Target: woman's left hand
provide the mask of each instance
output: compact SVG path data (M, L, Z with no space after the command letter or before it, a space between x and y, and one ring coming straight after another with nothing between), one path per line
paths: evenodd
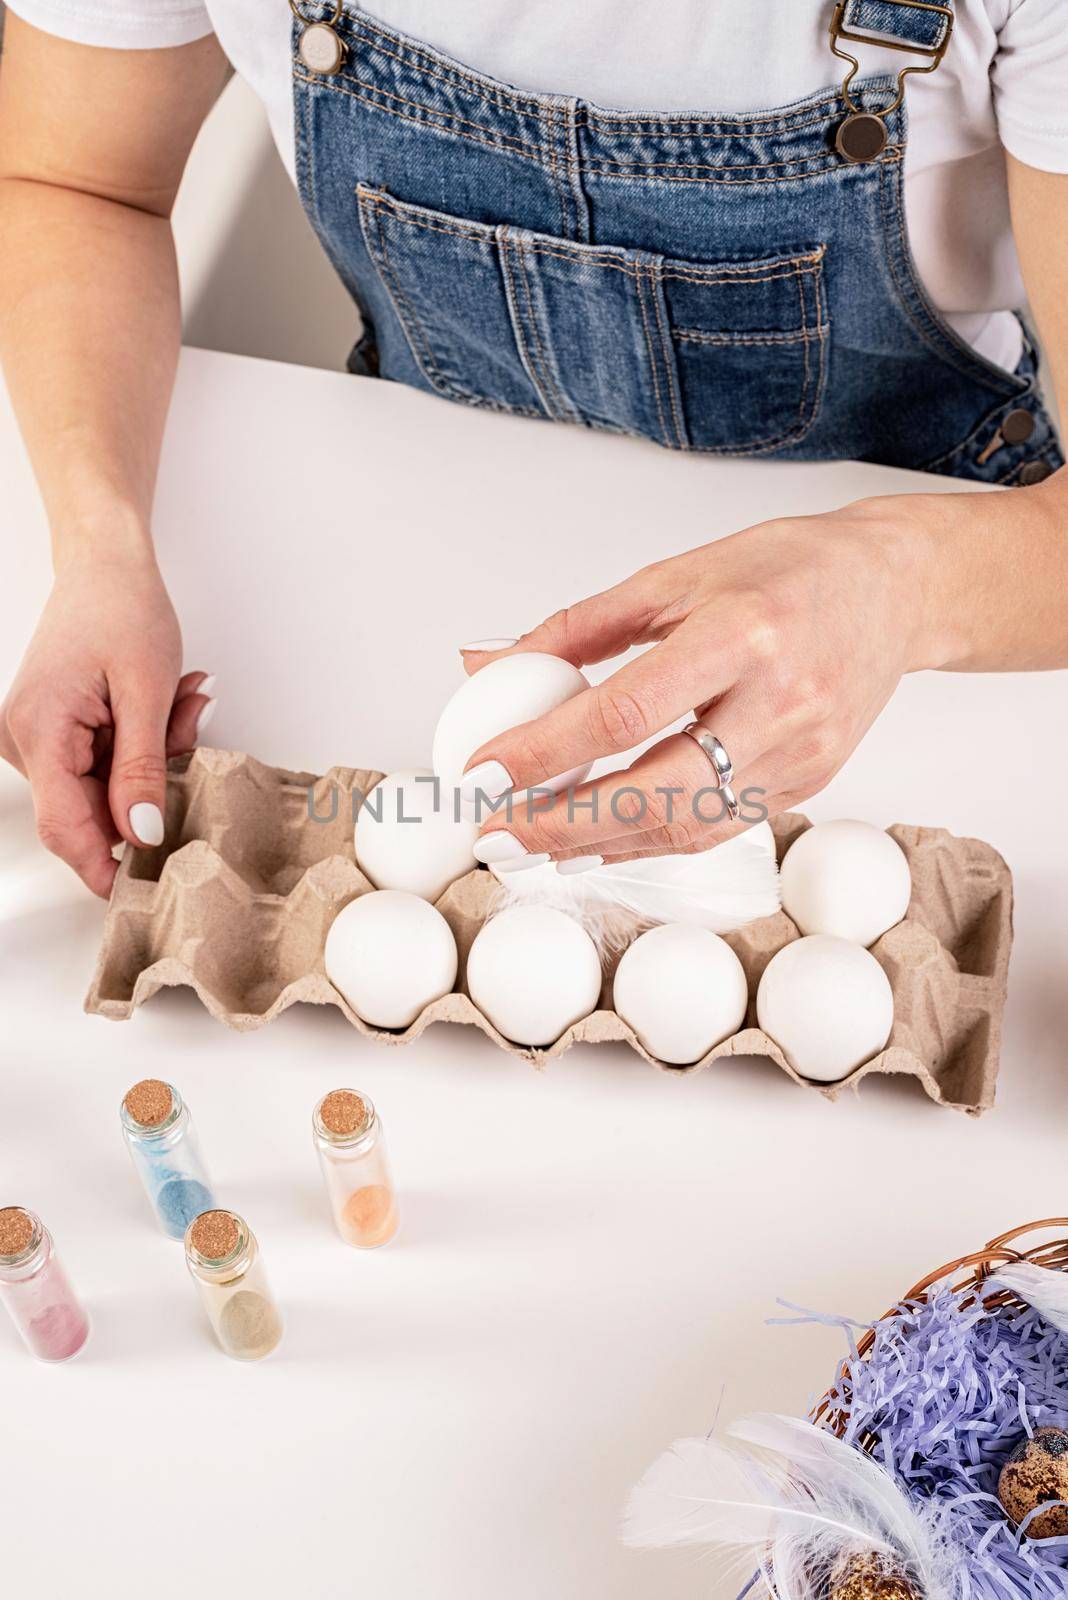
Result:
M467 671L476 671L500 654L541 650L583 666L647 643L654 647L549 714L494 738L471 757L462 787L467 799L535 788L561 772L634 749L693 711L724 746L733 762L741 820L727 821L709 759L694 740L678 732L653 744L628 767L568 793L495 810L477 843L476 856L508 868L581 859L582 866L655 854L704 850L755 821L796 805L825 786L859 743L907 670L939 663L926 622L933 496L869 500L817 517L769 522L642 570L622 584L556 614L504 652L465 651Z

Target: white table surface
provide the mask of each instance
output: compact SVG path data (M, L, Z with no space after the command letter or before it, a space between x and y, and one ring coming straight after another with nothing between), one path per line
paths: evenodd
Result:
M0 1203L27 1203L46 1218L94 1317L92 1344L67 1367L37 1366L0 1324L0 1487L3 1591L37 1600L210 1596L465 1600L727 1596L698 1557L628 1553L616 1539L626 1489L668 1441L750 1408L799 1410L828 1383L841 1343L832 1329L767 1327L777 1296L862 1317L876 1314L923 1271L1020 1221L1065 1211L1068 889L1064 837L1066 675L984 678L929 675L906 683L847 769L808 812L941 825L994 842L1016 873L1017 933L998 1107L978 1122L933 1106L914 1082L872 1079L834 1105L795 1087L769 1063L725 1062L695 1078L657 1074L622 1046L576 1048L540 1075L470 1030L439 1027L399 1052L364 1041L335 1012L294 1009L256 1035L228 1034L186 992L160 996L124 1025L82 1015L104 910L36 846L26 788L5 768L0 783ZM869 492L933 483L863 466L803 467L678 458L637 443L466 411L383 383L188 351L169 428L156 518L163 564L185 627L187 665L219 674L214 741L290 767L419 765L466 639L512 633L644 563L773 514L816 511ZM289 1325L282 1350L257 1368L227 1362L212 1344L178 1247L156 1235L118 1135L117 1106L126 1086L146 1073L176 1080L194 1109L221 1194L257 1231ZM347 1251L329 1231L307 1124L316 1097L347 1082L372 1094L389 1130L405 1219L396 1245L368 1256ZM43 519L7 403L0 396L0 681L9 681L49 583ZM1011 747L1016 798L985 756Z

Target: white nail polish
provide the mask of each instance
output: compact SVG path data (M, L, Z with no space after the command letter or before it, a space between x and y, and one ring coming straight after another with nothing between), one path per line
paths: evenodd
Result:
M506 831L498 830L490 833L476 840L473 849L474 857L484 864L497 864L529 857L530 853L518 838Z
M550 860L550 855L546 852L529 853L521 858L512 860L505 860L497 863L497 870L503 874L510 874L542 866Z
M215 674L208 674L196 688L195 693L210 697L214 695L217 681Z
M461 653L472 652L493 652L510 648L518 643L517 638L491 638L468 643L460 646Z
M129 825L136 838L144 845L157 846L164 841L164 822L159 808L155 804L144 802L133 804L129 812Z
M195 737L198 742L205 729L209 726L214 716L218 702L212 697L202 709L198 717L195 730ZM198 693L203 692L198 689Z
M556 869L559 874L567 876L579 874L604 864L604 858L598 854L590 854L564 860L557 863Z
M486 801L495 801L513 787L512 779L504 766L498 761L488 761L472 769L461 777L460 796L462 803L473 805L480 794Z

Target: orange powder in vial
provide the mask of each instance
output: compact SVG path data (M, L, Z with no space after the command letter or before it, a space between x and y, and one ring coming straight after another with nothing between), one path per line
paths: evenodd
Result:
M389 1170L381 1122L370 1100L352 1089L331 1090L316 1106L313 1118L313 1133L335 1225L344 1242L356 1248L375 1248L390 1242L399 1227L399 1212Z

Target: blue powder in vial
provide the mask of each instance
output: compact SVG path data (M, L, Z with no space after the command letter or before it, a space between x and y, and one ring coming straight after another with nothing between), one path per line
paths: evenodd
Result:
M190 1223L204 1211L215 1209L215 1199L207 1187L195 1179L180 1177L172 1177L165 1182L156 1195L155 1202L160 1222L166 1232L172 1237L182 1239Z

